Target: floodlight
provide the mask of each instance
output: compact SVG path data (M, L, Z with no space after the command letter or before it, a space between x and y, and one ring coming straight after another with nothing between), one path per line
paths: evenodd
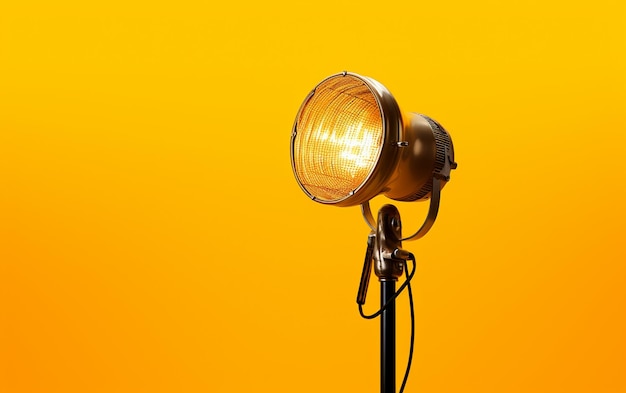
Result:
M406 260L415 260L412 254L401 249L402 241L420 238L430 230L438 213L441 190L449 180L451 170L456 168L453 145L450 135L438 122L422 114L401 112L398 103L387 89L374 79L353 73L343 72L324 79L307 95L297 114L291 135L291 163L296 180L306 195L316 202L341 207L361 205L362 214L371 229L357 300L362 316L367 317L362 311L372 266L381 283L381 309L372 316L381 315L381 392L395 393L395 299L404 287L408 287L410 296L410 276L405 268ZM424 223L410 236L403 239L399 211L392 205L385 205L380 210L375 221L368 201L381 194L395 201L421 201L430 199L430 208ZM408 278L397 293L395 283L404 271ZM401 388L405 385L410 362Z

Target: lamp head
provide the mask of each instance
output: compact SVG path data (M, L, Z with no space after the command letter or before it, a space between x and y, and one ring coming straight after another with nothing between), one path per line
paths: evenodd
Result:
M296 117L291 138L291 162L296 179L303 191L316 202L339 206L359 205L381 194L398 201L413 201L426 199L431 195L433 178L440 179L442 187L449 179L450 170L455 168L453 144L449 135L440 124L426 116L414 113L402 113L395 99L383 85L373 79L344 71L321 81L304 100Z

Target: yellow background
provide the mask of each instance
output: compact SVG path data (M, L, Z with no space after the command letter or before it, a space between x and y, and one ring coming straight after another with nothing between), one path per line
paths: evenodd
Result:
M404 110L425 113L440 121L453 135L459 167L444 191L439 220L425 239L404 245L417 255L419 266L414 283L417 315L416 352L407 392L626 392L626 253L625 249L626 191L626 9L623 1L476 1L416 2L371 1L261 2L54 2L4 1L0 7L0 392L378 392L378 322L361 320L354 303L368 230L357 208L334 208L310 202L294 182L289 160L289 138L293 120L304 96L325 76L347 70L376 78L393 93ZM398 376L403 371L408 344L408 306L404 296L398 306ZM407 233L420 223L427 204L399 204ZM373 279L367 311L376 308L376 283Z

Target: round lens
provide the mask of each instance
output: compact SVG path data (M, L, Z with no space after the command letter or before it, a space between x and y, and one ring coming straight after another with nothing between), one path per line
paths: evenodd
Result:
M296 177L307 192L318 200L331 203L342 200L352 195L364 184L371 174L378 160L382 149L384 132L381 112L376 98L363 80L351 75L338 75L325 80L317 86L312 96L303 104L296 122L296 134L293 141L293 164Z

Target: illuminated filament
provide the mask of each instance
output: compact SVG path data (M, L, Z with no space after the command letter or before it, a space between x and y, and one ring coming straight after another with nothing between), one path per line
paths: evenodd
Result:
M364 82L357 78L349 75L332 77L318 86L313 95L303 108L298 119L294 144L294 164L298 178L305 189L313 196L320 200L335 201L347 197L367 180L378 160L383 140L383 128L381 114L376 99Z

